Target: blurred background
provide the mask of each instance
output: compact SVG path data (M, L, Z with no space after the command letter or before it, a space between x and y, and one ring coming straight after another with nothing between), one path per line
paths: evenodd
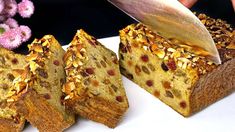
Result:
M20 24L30 25L29 26L32 30L33 36L28 42L29 43L35 38L40 38L47 34L51 34L55 36L63 46L64 45L68 44L72 39L76 32L76 30L81 28L97 38L103 38L118 35L118 31L128 25L128 24L135 23L135 21L115 7L105 0L33 0L35 7L35 12L30 19L23 19L18 16L16 18ZM191 10L200 13L204 13L214 18L220 18L226 21L235 27L235 14L230 0L199 0L199 2L195 4ZM18 52L27 52L27 43L16 50Z

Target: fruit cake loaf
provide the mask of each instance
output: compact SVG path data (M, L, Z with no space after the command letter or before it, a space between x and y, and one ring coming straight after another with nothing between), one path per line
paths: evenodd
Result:
M35 39L29 47L29 54L26 59L27 60L27 64L24 69L23 73L18 73L20 76L14 79L14 86L15 94L8 99L14 100L17 111L25 117L33 126L37 127L39 131L52 132L57 132L62 131L72 125L75 121L73 114L67 113L63 104L63 101L60 99L63 98L62 87L65 80L65 74L64 67L63 56L65 52L57 41L54 37L50 35L45 35L41 40Z
M14 75L14 71L19 71L17 70L24 67L22 66L26 64L25 57L24 55L15 54L15 53L6 49L2 48L0 48L0 76L1 74L0 83L0 131L7 132L21 132L24 126L25 120L23 116L20 116L12 106L12 104L11 100L7 100L8 96L12 94L11 89L11 88L13 85L13 81L16 76Z
M114 128L128 108L128 102L122 82L119 67L118 61L115 53L109 50L102 45L93 37L89 35L82 30L79 30L74 38L70 44L64 57L66 73L67 76L63 91L66 95L65 100L66 107L67 107L76 113L84 117L97 122L105 124L109 127Z
M153 32L142 24L133 24L120 31L120 37L121 41L119 51L121 73L136 83L150 93L155 96L178 112L184 116L189 116L231 93L235 90L235 58L235 33L230 26L220 19L216 20L208 17L203 14L198 16L208 29L212 36L215 42L221 57L223 63L220 65L216 65L202 56L199 56L191 52L190 47L182 44L180 41L174 40L168 40Z

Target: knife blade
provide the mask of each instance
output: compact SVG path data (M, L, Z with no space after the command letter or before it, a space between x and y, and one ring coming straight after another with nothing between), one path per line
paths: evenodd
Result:
M209 32L206 28L201 22L190 10L185 7L179 2L176 0L107 0L111 3L127 14L131 17L140 22L151 28L154 32L159 34L162 36L171 40L178 40L179 44L187 45L191 47L191 51L196 54L204 56L213 62L217 64L221 64L220 56L213 40Z

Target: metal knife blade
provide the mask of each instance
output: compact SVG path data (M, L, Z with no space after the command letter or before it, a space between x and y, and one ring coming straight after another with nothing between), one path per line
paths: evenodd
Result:
M220 56L213 40L210 34L206 28L201 22L190 10L185 7L179 2L176 0L107 0L111 3L130 16L136 20L144 24L149 27L155 32L166 38L179 40L181 44L184 44L192 47L192 51L200 55L206 56L210 60L217 64L221 64Z

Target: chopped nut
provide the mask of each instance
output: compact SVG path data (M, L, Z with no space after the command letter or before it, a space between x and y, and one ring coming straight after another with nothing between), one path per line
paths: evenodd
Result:
M160 49L156 50L152 52L157 55L159 58L163 59L165 56L165 51Z

